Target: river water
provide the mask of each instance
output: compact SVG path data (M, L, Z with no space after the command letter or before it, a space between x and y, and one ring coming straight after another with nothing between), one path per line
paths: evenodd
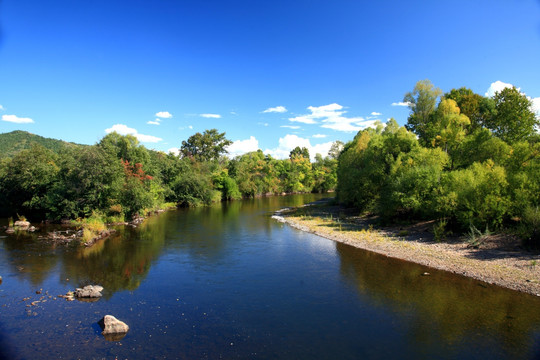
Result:
M37 240L36 236L0 234L0 338L0 357L10 359L236 359L292 359L435 358L439 359L540 358L540 298L507 290L465 278L367 252L296 230L271 219L272 212L282 207L298 205L318 199L321 195L296 195L240 201L204 208L170 211L150 218L138 228L120 228L114 236L89 248L58 246ZM102 336L98 321L108 313L130 325L129 333L119 341L108 341ZM67 301L56 296L86 284L101 284L104 297L95 302ZM420 276L427 270L432 276Z

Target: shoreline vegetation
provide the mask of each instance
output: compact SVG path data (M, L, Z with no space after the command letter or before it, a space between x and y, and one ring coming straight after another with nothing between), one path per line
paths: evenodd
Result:
M330 154L325 157L316 153L313 163L307 148L295 147L286 159L277 159L258 150L231 158L226 156L226 147L233 142L225 138L225 134L213 129L192 136L182 144L178 154L161 152L145 148L135 137L114 132L107 135L95 145L66 147L63 143L50 149L52 139L46 139L20 132L0 134L0 148L5 148L13 138L19 140L30 139L24 143L31 146L9 157L0 152L0 217L13 218L21 214L35 222L46 220L57 222L77 221L82 223L91 219L95 223L123 223L169 204L181 207L192 207L209 205L217 202L250 198L271 194L318 192L327 192L335 189L337 182L337 157L343 146L342 142L336 141ZM33 142L32 138L40 140L43 144Z
M422 265L434 269L446 271L478 280L484 283L480 286L495 285L537 296L540 296L540 253L526 251L520 244L520 240L513 235L499 234L486 236L478 246L474 246L466 237L456 237L448 238L443 241L435 241L432 221L422 222L398 226L381 227L376 225L377 219L357 215L357 211L336 204L330 198L299 207L282 209L274 213L273 218L297 229L368 251ZM429 270L418 275L429 276Z

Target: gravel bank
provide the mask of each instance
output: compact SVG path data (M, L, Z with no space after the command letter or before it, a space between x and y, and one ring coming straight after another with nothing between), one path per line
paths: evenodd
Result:
M336 241L348 244L355 247L427 266L433 268L459 274L492 284L535 295L540 297L540 254L526 251L519 246L519 241L508 236L494 235L486 237L478 248L472 248L464 238L449 238L442 242L434 242L431 230L434 223L428 222L398 227L374 228L370 219L356 216L349 210L334 205L314 203L300 208L283 209L275 213L273 218L300 230L312 233Z

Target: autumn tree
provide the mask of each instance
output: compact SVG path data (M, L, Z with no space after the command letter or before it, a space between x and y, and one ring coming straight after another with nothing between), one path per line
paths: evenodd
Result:
M473 92L472 90L465 87L462 87L458 89L453 89L449 92L445 93L443 97L445 99L451 99L455 101L460 110L461 114L466 115L469 119L471 123L469 132L472 133L486 126L486 124L491 116L493 116L495 107L495 101L491 98L482 96Z
M466 134L466 127L471 124L469 118L465 115L460 113L460 109L455 101L451 99L443 99L440 103L435 114L436 122L435 126L438 133L432 141L432 145L441 147L446 152L452 155L457 147L463 142Z

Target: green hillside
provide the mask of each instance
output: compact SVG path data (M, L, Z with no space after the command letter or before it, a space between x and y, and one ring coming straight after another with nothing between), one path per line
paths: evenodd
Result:
M12 157L17 153L23 150L31 148L32 145L36 143L55 152L58 152L66 147L75 146L83 146L77 144L55 139L47 138L24 131L17 130L7 133L0 134L0 157Z

